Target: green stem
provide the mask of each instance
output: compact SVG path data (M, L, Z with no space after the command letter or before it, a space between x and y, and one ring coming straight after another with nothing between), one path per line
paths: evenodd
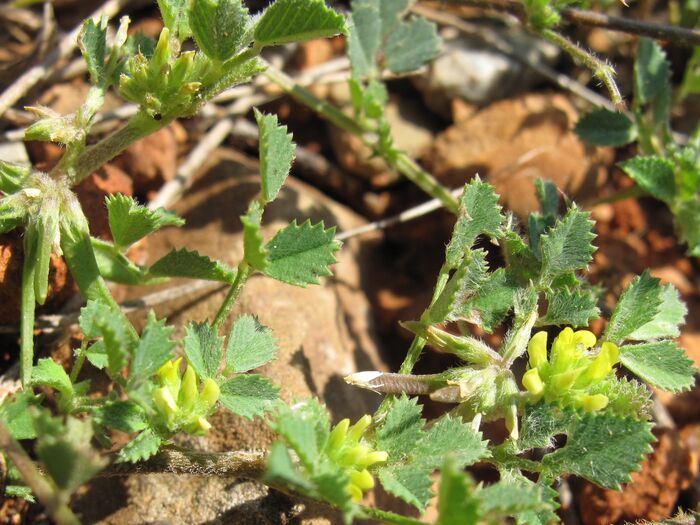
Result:
M155 120L143 111L139 111L121 128L103 140L85 149L75 161L72 167L62 167L69 176L72 184L76 184L111 160L137 140L155 132L169 124L172 119Z
M632 198L645 196L648 194L640 187L635 185L604 197L594 199L583 203L583 208L591 208L600 204L612 203Z
M75 280L85 300L93 300L107 305L118 316L122 317L128 329L128 336L133 341L138 340L138 334L113 297L105 281L100 274L90 236L88 224L78 201L74 194L70 193L63 204L60 228L61 234L61 246L63 254L72 276Z
M562 35L550 29L544 29L539 32L543 37L562 49L575 59L579 60L582 64L590 69L593 73L605 86L608 91L612 101L619 109L624 109L624 103L615 79L615 72L613 67L577 45Z
M249 277L252 273L252 269L244 260L239 264L236 276L222 304L217 313L212 325L214 329L218 330L229 315L231 310Z
M83 339L75 361L70 374L70 381L75 384L79 375L83 365L86 359L86 354L88 339Z
M80 522L56 491L42 474L34 463L21 446L14 438L3 422L0 422L0 448L4 451L20 473L22 477L39 501L45 506L48 513L58 525L80 525Z
M458 208L458 203L456 198L429 173L422 168L404 152L398 152L396 159L391 159L378 146L377 136L369 129L343 113L340 109L317 97L304 87L297 85L291 77L270 65L264 74L274 83L299 102L309 107L338 127L362 139L363 143L384 159L386 163L394 168L413 182L429 195L440 200L446 209L456 214Z
M426 525L426 523L417 519L401 515L375 508L362 506L362 511L367 518L373 518L381 520L386 523L401 525Z
M20 377L23 387L27 388L30 383L33 363L35 311L36 305L34 283L34 279L36 262L31 257L25 256L23 263L23 268L21 290L21 323L20 332L21 336L20 357ZM27 252L25 242L25 255Z

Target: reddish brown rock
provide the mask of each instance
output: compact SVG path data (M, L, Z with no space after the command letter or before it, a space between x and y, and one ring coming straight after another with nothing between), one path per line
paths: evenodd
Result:
M438 136L432 149L426 156L431 171L447 187L459 187L477 174L491 182L501 195L505 205L522 217L538 208L533 182L537 178L544 178L552 181L572 198L585 199L594 194L605 171L605 166L610 160L610 151L588 147L571 131L578 118L576 110L566 96L555 94L529 94L494 103L471 116L466 116Z

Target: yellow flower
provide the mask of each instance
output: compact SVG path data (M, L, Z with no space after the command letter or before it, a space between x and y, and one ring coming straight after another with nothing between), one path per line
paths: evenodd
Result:
M574 331L567 327L555 338L552 344L549 359L547 357L547 333L542 331L533 335L528 345L529 367L523 376L522 383L534 402L544 399L548 402L557 402L563 405L570 405L588 411L596 411L605 408L610 400L603 394L589 392L590 388L614 372L614 365L619 362L619 349L614 343L604 342L596 349L597 340L594 334L587 330Z

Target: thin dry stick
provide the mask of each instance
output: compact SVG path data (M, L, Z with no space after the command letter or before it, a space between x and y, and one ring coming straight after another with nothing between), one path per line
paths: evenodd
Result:
M442 24L452 26L464 33L480 39L485 43L502 53L515 59L554 83L561 88L575 94L594 105L604 107L610 110L615 111L615 105L606 98L587 88L582 84L550 67L541 61L535 59L529 54L521 52L518 48L491 29L473 24L451 14L431 9L422 5L417 5L412 8L412 11L426 18Z
M592 26L603 28L607 30L627 33L671 41L677 44L687 46L700 45L700 31L665 24L646 22L620 17L607 15L592 11L573 8L564 8L560 12L563 19L573 24ZM488 9L494 9L508 12L525 21L527 16L524 6L518 0L447 0L451 3L471 5Z
M77 38L83 24L79 24L62 38L55 49L46 57L42 63L31 68L22 75L0 95L0 115L22 98L34 86L49 75L52 69L60 60L69 56L77 46ZM96 20L104 15L110 18L116 15L131 0L109 0L90 16Z
M379 230L387 228L396 224L407 222L418 218L444 207L444 203L439 199L435 198L406 210L396 215L367 224L354 229L339 233L336 237L337 240L344 241L350 238ZM452 196L456 198L461 195L463 188L459 187L451 191Z

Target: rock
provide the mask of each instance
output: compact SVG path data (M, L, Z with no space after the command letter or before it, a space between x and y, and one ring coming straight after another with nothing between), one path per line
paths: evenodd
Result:
M424 156L432 145L433 139L438 128L434 119L411 99L403 97L395 97L386 105L385 116L391 127L392 135L396 147L407 152L411 158L420 158ZM370 148L364 145L359 137L347 132L336 126L329 126L331 144L337 160L341 167L354 174L369 180L374 186L384 187L396 181L401 175L389 169L383 159L374 155Z
M430 171L447 187L458 187L478 174L493 184L501 195L504 204L523 219L529 212L539 208L533 183L536 178L544 178L552 181L572 198L584 199L594 194L604 170L604 165L612 161L611 150L586 146L571 130L578 118L575 108L565 96L557 94L529 94L520 97L499 101L447 129L438 136L426 159Z
M582 520L585 525L608 525L612 523L631 523L644 520L659 521L671 516L681 491L687 489L694 476L691 467L691 457L688 449L676 430L668 430L662 432L654 446L654 452L644 461L641 471L632 473L632 482L619 491L605 489L586 483L581 491L579 504Z
M260 276L252 277L243 291L232 318L242 313L252 313L273 330L279 346L278 359L259 370L281 387L282 398L287 401L318 395L327 405L336 421L342 417L356 418L375 409L380 396L364 393L345 384L342 377L357 370L382 369L370 321L369 305L360 285L366 262L361 256L359 241L349 240L339 255L333 278L325 279L321 286L297 288ZM297 503L256 483L211 477L205 478L165 475L131 476L122 482L101 480L74 502L86 522L118 525L148 522L180 524L199 523L274 524L285 523L300 512ZM241 255L241 234L239 218L259 189L256 163L228 150L220 150L200 173L190 190L174 208L187 222L183 228L165 230L148 239L151 262L174 248L186 247L234 264ZM310 187L290 179L277 201L266 210L265 224L279 226L292 218L324 220L327 226L337 224L341 230L357 227L365 221ZM180 443L211 451L265 448L275 438L262 420L248 421L223 410L211 417L213 428L206 437L181 439ZM215 294L190 294L156 309L158 317L167 316L176 325L213 318L224 295L223 290ZM297 523L341 523L337 516L322 509L307 510L316 521L293 521ZM271 236L275 227L267 227L266 236ZM109 504L110 497L121 499Z
M295 67L300 70L309 69L324 63L332 59L334 55L334 48L333 44L329 39L323 38L300 43L297 47L293 57L293 62Z
M443 32L443 53L430 63L426 74L414 77L416 86L422 91L425 102L432 110L446 118L450 117L451 101L457 97L471 103L484 104L523 92L529 88L541 77L515 59L499 52L487 45L478 37L447 30ZM521 30L514 28L495 27L490 30L521 52L540 62L554 63L559 55L558 49L544 40L529 35Z

